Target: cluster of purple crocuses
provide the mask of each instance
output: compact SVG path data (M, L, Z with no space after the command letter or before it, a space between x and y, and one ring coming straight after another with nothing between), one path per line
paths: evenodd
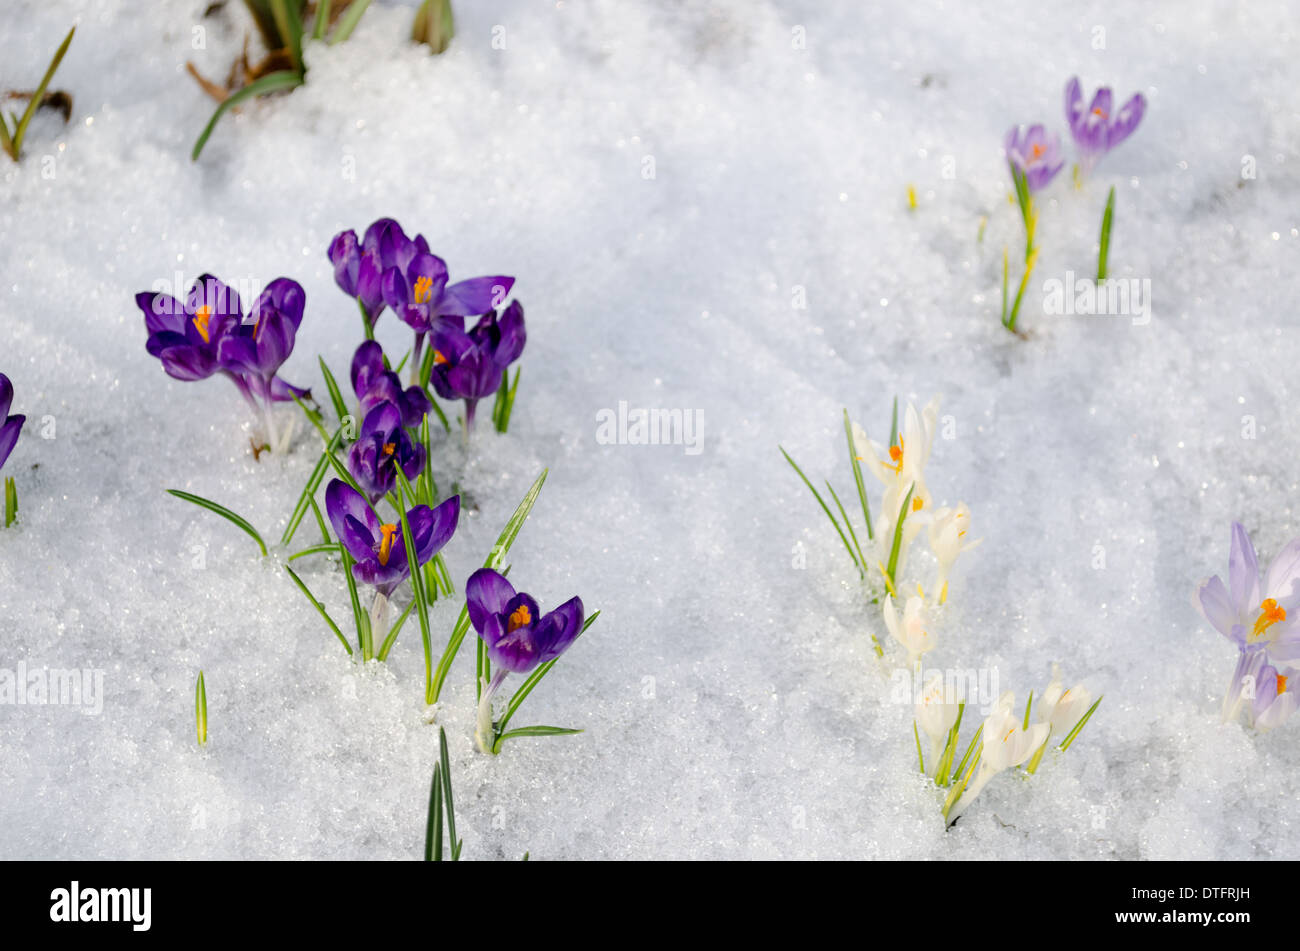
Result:
M439 398L465 401L465 430L472 428L478 401L499 391L507 368L521 355L526 339L522 305L516 300L499 313L515 281L511 276L488 276L472 278L451 284L445 260L431 253L422 234L410 239L396 220L385 218L373 222L360 240L352 229L334 236L328 252L339 288L358 302L367 339L373 340L376 321L387 307L413 331L414 339L410 360L412 384L432 385ZM466 329L467 318L479 318L473 327Z
M1 470L15 447L26 418L24 414L9 415L15 393L10 379L4 374L0 372L0 468ZM16 517L16 488L12 477L6 477L4 486L5 504L4 523L6 527L12 523Z
M1224 720L1235 720L1244 714L1247 723L1263 731L1283 724L1300 703L1300 683L1294 679L1300 672L1294 666L1300 659L1300 537L1289 542L1273 560L1266 571L1261 573L1256 551L1243 525L1232 523L1227 584L1217 575L1198 585L1196 604L1207 622L1236 645L1239 658L1223 701Z
M1080 80L1076 76L1067 83L1065 90L1065 116L1079 156L1079 174L1086 175L1107 152L1121 143L1136 129L1145 112L1146 101L1142 93L1136 93L1118 110L1113 109L1113 94L1109 87L1100 87L1086 107ZM1024 174L1029 190L1034 192L1042 189L1054 179L1065 163L1059 134L1047 132L1043 124L1013 127L1006 135L1004 145L1008 161Z
M255 454L266 448L283 452L289 433L279 437L273 411L274 403L310 398L310 391L285 382L277 374L292 352L305 307L305 294L299 283L284 277L272 281L257 297L248 315L244 314L238 292L209 273L198 277L183 302L164 292L140 292L135 299L144 316L148 337L145 345L148 353L159 359L166 373L177 380L198 381L219 374L229 378L265 425L265 445L254 444Z

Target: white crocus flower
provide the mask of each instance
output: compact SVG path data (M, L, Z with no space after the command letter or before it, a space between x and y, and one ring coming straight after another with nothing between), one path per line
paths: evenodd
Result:
M956 507L942 507L931 513L928 525L928 534L930 546L938 562L938 570L934 586L940 605L946 602L949 574L959 555L976 547L982 539L969 539L970 512L965 504L959 502Z
M909 486L893 486L885 490L881 512L876 533L877 565L883 577L888 575L888 562L892 551L895 529ZM913 492L903 524L898 556L893 578L888 578L893 593L897 595L896 580L904 576L909 550L913 541L930 520L931 515L925 508L926 500Z
M1051 681L1039 700L1038 713L1040 722L1048 724L1052 735L1065 735L1075 726L1088 710L1093 700L1090 693L1081 683L1069 688L1064 688L1059 665L1053 663L1053 675Z
M930 740L930 757L928 761L931 770L935 769L947 744L948 736L960 712L960 705L955 690L946 688L942 673L935 671L923 683L920 697L913 708L917 724Z
M898 616L892 597L887 595L883 601L882 613L887 628L892 637L907 651L909 669L914 668L923 654L933 649L936 642L928 631L925 604L922 598L915 596L909 597L905 604L902 618Z
M930 500L925 486L924 471L930 455L938 420L939 398L935 397L920 413L911 402L906 408L902 427L899 432L899 444L895 446L883 446L868 438L864 430L855 423L852 428L855 451L864 468L872 474L886 489L901 486L900 499L911 484L917 485L915 495L928 504Z
M1008 690L999 699L992 713L986 718L981 736L982 751L977 772L950 813L950 822L963 812L992 778L1004 770L1025 763L1048 739L1050 728L1049 723L1037 723L1025 729L1021 717L1016 714L1014 694Z

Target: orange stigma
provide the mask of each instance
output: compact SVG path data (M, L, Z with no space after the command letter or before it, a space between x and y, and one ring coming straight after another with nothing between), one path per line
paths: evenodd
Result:
M1045 147L1041 144L1035 144L1031 150L1030 162L1036 161L1042 157L1045 151Z
M432 294L432 278L425 276L421 276L416 281L414 287L414 303L421 304L427 303L431 298Z
M382 447L383 453L387 456L391 456L394 454L396 447L396 443L385 443Z
M903 463L904 447L904 441L900 437L898 446L890 446L888 452L893 465L885 464L886 468L890 468L896 473L901 473Z
M923 508L924 500L918 497L913 499L911 506L913 511L919 511Z
M435 349L433 357L433 361L435 365L445 364L449 362L448 358L439 351Z
M1267 629L1274 624L1287 620L1287 611L1279 605L1275 599L1269 597L1261 603L1259 616L1255 622L1252 634L1252 639L1258 639L1262 637Z
M211 307L202 306L197 309L193 322L200 335L205 343L210 343L210 331L209 326L212 315Z
M1278 673L1276 680L1277 682L1277 694L1280 695L1286 691L1287 683L1287 677Z
M382 566L386 566L390 558L395 536L400 530L398 526L394 524L383 524L381 527L382 537L377 555L379 561Z
M507 633L511 633L519 628L527 625L532 622L531 613L527 605L520 605L510 616L507 623Z

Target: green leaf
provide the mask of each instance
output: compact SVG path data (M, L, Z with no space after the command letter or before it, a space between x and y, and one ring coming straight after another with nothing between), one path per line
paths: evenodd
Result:
M425 0L417 11L412 28L412 40L429 46L433 54L441 54L447 49L454 34L454 22L450 0Z
M504 733L498 737L494 745L494 752L498 752L505 740L514 738L525 737L571 735L583 733L583 729L565 728L538 725L521 728Z
M6 120L2 112L0 115L0 148L3 148L4 152L10 156L13 161L17 162L19 158L18 152L13 143L10 131Z
M1033 695L1033 691L1031 690L1028 697L1023 719L1023 725L1022 729L1027 731L1029 727Z
M354 653L346 638L339 627L330 616L321 602L317 600L310 590L298 575L286 565L285 570L289 575L301 592L305 595L338 638L350 656Z
M330 531L314 497L309 497L310 506L322 537L322 542L328 544L331 540L331 536Z
M319 362L329 395L336 412L337 417L341 423L348 414L347 407L335 378L323 358L319 357Z
M440 767L442 774L442 789L445 799L447 822L448 838L452 848L452 861L459 859L459 847L456 832L449 758L445 729L440 726L439 731L440 753Z
M291 562L301 557L317 554L327 553L336 554L338 550L336 542L327 542L304 549L289 556L288 561Z
M850 520L838 496L830 482L826 480L826 487L837 507L848 531L853 544L857 551L859 563L863 565L867 564L866 558L863 553Z
M192 160L196 161L222 115L228 110L253 97L283 90L295 88L303 83L303 79L298 73L287 70L281 70L266 75L233 93L220 103L197 140L192 151Z
M537 500L549 470L544 469L529 489L502 531L484 563L484 567L498 570ZM437 702L453 661L468 631L470 624L467 604L462 609L434 674L430 703Z
M918 764L920 772L925 775L925 768L921 744L915 718L913 725L914 732L914 736L918 758Z
M1106 280L1107 273L1110 238L1116 194L1115 188L1111 186L1103 217L1100 238L1100 245L1098 263L1097 282L1100 283Z
M892 592L896 593L895 576L898 561L900 557L904 523L910 508L910 503L915 487L915 482L910 487L902 503L895 526L887 568L886 581Z
M297 502L281 540L281 545L289 545L302 519L311 507L311 503L329 465L327 457L331 455L341 439L344 429L340 425L329 445L323 453Z
M263 556L268 554L267 548L261 537L254 527L246 520L232 511L212 501L196 495L175 489L167 489L168 494L204 508L226 519L239 527L253 538L257 543Z
M345 11L334 33L328 41L329 45L335 45L348 40L370 3L370 0L356 0Z
M13 477L6 477L4 484L5 508L5 527L11 526L17 520L18 506L16 484Z
M863 512L869 540L874 540L874 533L864 481L859 460L853 438L851 423L846 409L844 409L844 421L850 459L856 487Z
M324 37L325 29L328 24L331 5L331 0L318 0L312 33L312 40L322 40Z
M74 26L69 31L51 61L45 73L21 117L17 122L11 139L12 156L16 162L20 157L26 130L33 116L43 100L47 88L72 41L76 27Z
M426 830L425 861L442 861L442 806L441 783L441 770L440 765L434 768L431 783Z
M285 44L285 49L295 69L301 74L303 70L302 47L303 27L297 7L297 0L269 0L271 10L278 31Z
M340 541L337 545L337 550L341 558L343 571L354 617L354 623L363 662L373 658L373 646L371 635L369 614L361 605L355 578L352 569L355 562L347 548Z
M417 617L420 625L425 657L426 677L426 703L433 703L435 699L430 699L433 687L432 641L428 615L427 599L424 588L422 571L418 567L418 553L411 533L405 501L399 499L398 509L406 554L410 568L409 575L416 605ZM399 467L394 467L402 492L412 500L416 497L414 490Z
M1058 748L1062 752L1066 751L1089 720L1099 705L1104 695L1098 698L1080 720L1067 735Z
M787 461L796 472L813 495L835 528L852 560L862 576L864 570L848 540L830 509L807 477L790 456L782 447L777 446Z
M894 396L893 403L891 429L889 447L898 446L898 401L897 396Z
M205 682L203 671L200 670L196 686L196 696L195 701L197 741L200 747L206 745L208 733L208 721Z

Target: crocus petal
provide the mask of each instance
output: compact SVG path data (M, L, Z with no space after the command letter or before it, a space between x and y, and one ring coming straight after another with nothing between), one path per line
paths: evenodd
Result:
M186 345L170 347L161 351L158 356L167 374L177 379L185 381L195 381L209 378L218 369L216 360L198 348Z
M499 615L504 611L506 604L515 596L516 591L505 576L490 568L482 568L473 573L466 582L466 601L471 622L478 633L483 636L487 619Z
M1258 609L1261 599L1259 592L1259 570L1256 552L1247 532L1241 522L1232 523L1229 568L1229 590L1232 603L1238 616L1243 616Z
M1145 112L1146 104L1145 97L1140 93L1136 93L1123 105L1115 116L1110 126L1107 139L1107 147L1112 148L1124 141L1138 126Z
M301 285L291 279L282 277L273 280L259 296L255 302L250 315L256 323L266 314L273 311L281 314L291 322L296 330L300 326L305 306L305 293Z
M418 536L413 534L421 564L426 562L441 550L450 541L458 526L461 500L458 494L445 500L430 510L422 506L429 513L427 531Z
M1081 84L1077 75L1069 80L1065 88L1065 114L1069 125L1072 129L1082 116L1085 109Z
M380 521L364 498L351 487L341 480L333 479L328 485L326 493L326 513L336 533L342 539L347 532L346 521L349 516L362 524L372 540L381 534ZM367 548L366 552L351 552L355 558L369 557L371 553Z
M0 467L2 467L15 446L26 418L25 415L19 414L7 417L0 426Z
M1265 575L1264 588L1265 596L1281 600L1291 597L1300 578L1300 537L1288 543L1273 559Z
M135 296L136 303L143 313L147 331L151 334L167 331L182 333L187 319L184 305L172 295L158 292L142 292Z
M191 316L197 314L200 307L208 307L212 317L234 316L242 318L242 303L237 292L211 274L204 274L199 277L189 291L186 302L186 312Z
M533 635L538 649L539 663L545 663L559 656L574 642L581 631L584 618L584 607L580 598L574 597L547 614L540 621Z
M499 322L499 341L493 356L498 367L504 367L514 362L521 355L526 343L526 331L522 304L515 300L504 312Z
M338 536L354 560L367 560L372 557L375 543L374 536L361 521L349 514L344 514L341 525L337 526Z
M336 284L347 294L353 297L357 296L357 284L360 256L357 236L354 230L347 230L336 235L332 239L327 253L334 270Z
M350 371L350 378L354 391L359 398L363 398L370 388L385 372L382 346L376 341L371 340L361 344L355 352Z
M1231 637L1234 626L1238 626L1238 616L1229 597L1227 589L1220 578L1216 575L1200 584L1197 589L1197 605L1205 619L1224 636Z
M4 420L8 415L11 407L14 394L14 390L10 379L4 374L0 372L0 421Z
M302 400L307 400L311 398L311 388L302 388L294 386L276 375L270 380L266 394L274 401L283 402L292 402L295 397Z
M465 280L446 288L438 310L443 314L463 316L476 316L500 306L504 301L514 283L514 278L506 276L487 276Z

